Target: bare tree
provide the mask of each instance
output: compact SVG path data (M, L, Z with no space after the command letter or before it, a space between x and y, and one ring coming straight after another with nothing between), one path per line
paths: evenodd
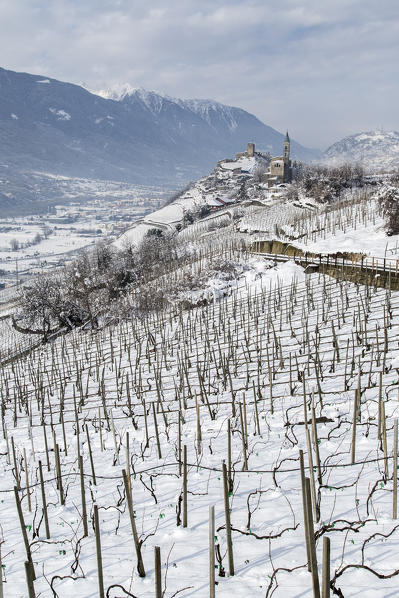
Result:
M19 250L20 246L20 245L19 241L15 238L12 238L9 243L11 248L11 251L15 251Z
M388 236L394 235L399 233L399 188L393 185L385 185L378 191L377 195L385 220L385 228Z

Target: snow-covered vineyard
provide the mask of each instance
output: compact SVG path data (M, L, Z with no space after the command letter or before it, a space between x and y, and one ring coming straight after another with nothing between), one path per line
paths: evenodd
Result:
M323 583L322 550L324 537L331 540L331 596L397 596L399 573L397 565L398 538L393 481L395 469L394 424L398 411L398 377L394 362L399 340L399 294L370 286L358 286L317 274L305 275L301 268L290 263L247 276L230 295L189 311L170 311L91 332L75 331L2 368L0 376L2 404L1 551L4 597L27 597L27 579L34 568L36 578L30 590L36 597L135 597L210 596L210 570L215 576L215 596L317 596L316 566L308 572L302 489L308 487L307 525L314 524L314 537L309 533L309 561L317 557L320 589ZM161 572L155 573L154 547L160 547ZM215 529L209 542L210 506L214 506ZM310 481L302 486L300 451L304 454L304 475Z

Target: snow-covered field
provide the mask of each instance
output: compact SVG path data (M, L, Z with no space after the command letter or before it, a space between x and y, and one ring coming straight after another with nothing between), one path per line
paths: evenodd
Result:
M117 197L110 199L94 200L85 204L57 205L56 212L43 215L0 219L0 269L3 273L0 282L15 284L17 275L22 277L51 268L59 265L83 248L101 240L111 240L117 236L133 222L141 218L151 209L151 205L158 205L160 200L156 195L155 198L122 198L118 202Z
M393 422L398 413L398 374L389 364L399 351L399 294L344 283L316 274L305 277L301 268L291 263L266 271L254 269L229 296L189 312L173 311L138 319L93 333L80 331L33 351L30 356L2 369L0 376L6 435L0 446L3 473L0 483L2 506L1 530L4 595L20 598L27 596L24 568L26 557L13 489L18 482L25 527L36 573L35 596L67 598L73 594L83 598L99 596L95 538L92 523L94 503L98 506L105 591L110 598L126 596L154 597L154 546L160 546L165 596L209 597L208 566L208 507L215 504L216 596L312 597L312 580L306 566L299 451L305 452L306 474L314 476L317 553L320 572L322 536L331 538L331 575L344 597L380 597L397 596L398 523L392 518ZM229 576L223 496L222 460L229 464L227 425L231 421L232 489L229 495L235 576ZM146 578L139 577L121 470L130 468L136 527L141 541ZM187 528L182 528L182 447L187 446ZM83 538L82 501L77 454L83 455L85 498L88 514L88 536ZM355 457L351 465L354 389L360 389L360 420L357 424ZM46 541L38 465L42 461L51 538ZM57 485L54 445L59 446L64 503ZM378 439L378 412L386 426L386 444ZM307 445L303 405L313 441ZM317 438L310 422L313 395ZM47 436L49 472L44 441ZM30 509L28 504L27 479L30 487ZM88 439L94 460L92 469ZM315 468L309 469L310 454Z

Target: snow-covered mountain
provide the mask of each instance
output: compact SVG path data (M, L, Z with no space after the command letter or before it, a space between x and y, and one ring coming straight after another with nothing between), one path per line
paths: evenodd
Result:
M323 154L323 161L334 166L346 162L357 162L361 163L368 169L378 169L389 170L399 167L399 132L393 131L385 131L378 130L374 131L360 133L346 137L330 146Z
M245 149L248 141L256 142L258 149L281 153L283 135L260 121L249 112L210 101L173 99L156 93L124 86L107 92L93 93L82 87L41 76L0 69L0 209L3 200L17 210L22 201L27 205L38 201L38 195L27 174L22 190L19 183L21 174L33 171L82 178L121 181L131 183L175 188L208 172L217 160L225 158ZM314 152L292 142L292 152L295 157L305 160L313 159Z

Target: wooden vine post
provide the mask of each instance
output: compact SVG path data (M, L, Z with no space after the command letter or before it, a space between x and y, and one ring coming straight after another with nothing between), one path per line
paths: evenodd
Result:
M49 521L48 520L47 506L45 492L44 482L43 475L42 463L39 459L39 473L41 489L42 503L43 513L45 525L46 535L46 539L50 539Z
M399 419L395 418L394 423L394 435L393 458L393 516L392 514L393 519L397 519L397 480L398 458L398 420Z
M311 569L313 592L313 598L320 598L320 588L317 563L316 552L315 540L314 533L314 525L312 511L311 486L309 477L305 477L305 486L306 506L307 510L309 542L311 562Z
M34 585L33 580L31 563L29 561L25 561L24 566L25 564L25 571L28 590L28 597L31 598L36 598L35 595Z
M215 546L214 548L215 540L215 519L214 506L210 506L209 509L209 587L210 591L209 594L210 598L215 598Z
M330 538L327 536L323 536L323 557L322 580L322 598L330 598Z
M305 470L304 465L304 456L302 448L299 452L301 479L302 498L303 512L304 523L305 535L306 546L308 571L311 572L311 559L309 539L309 527L307 511L306 498Z
M78 459L79 463L80 483L81 494L82 512L83 530L84 538L88 536L87 510L86 503L85 492L84 473L83 460L83 456L79 454Z
M227 471L226 464L223 462L222 466L223 476L224 499L225 519L226 534L228 555L229 571L229 576L234 576L234 562L232 541L231 528L230 508L229 503L229 493L228 486Z
M154 555L155 577L155 598L162 598L162 588L161 565L161 555L159 546L154 546Z
M187 494L187 447L188 446L184 445L183 450L183 527L187 528L188 517Z
M24 543L27 557L27 561L29 565L31 572L31 578L33 582L36 579L32 557L29 543L24 519L21 505L17 486L14 486L14 492L20 525Z
M94 520L96 543L97 566L98 572L98 580L99 594L99 598L105 598L103 578L102 552L101 547L101 542L98 511L98 506L94 504Z
M137 559L137 570L140 577L145 577L146 575L141 552L141 547L137 531L134 512L132 498L131 488L126 471L127 470L122 470L122 472L124 483L129 513L131 526L135 547Z

